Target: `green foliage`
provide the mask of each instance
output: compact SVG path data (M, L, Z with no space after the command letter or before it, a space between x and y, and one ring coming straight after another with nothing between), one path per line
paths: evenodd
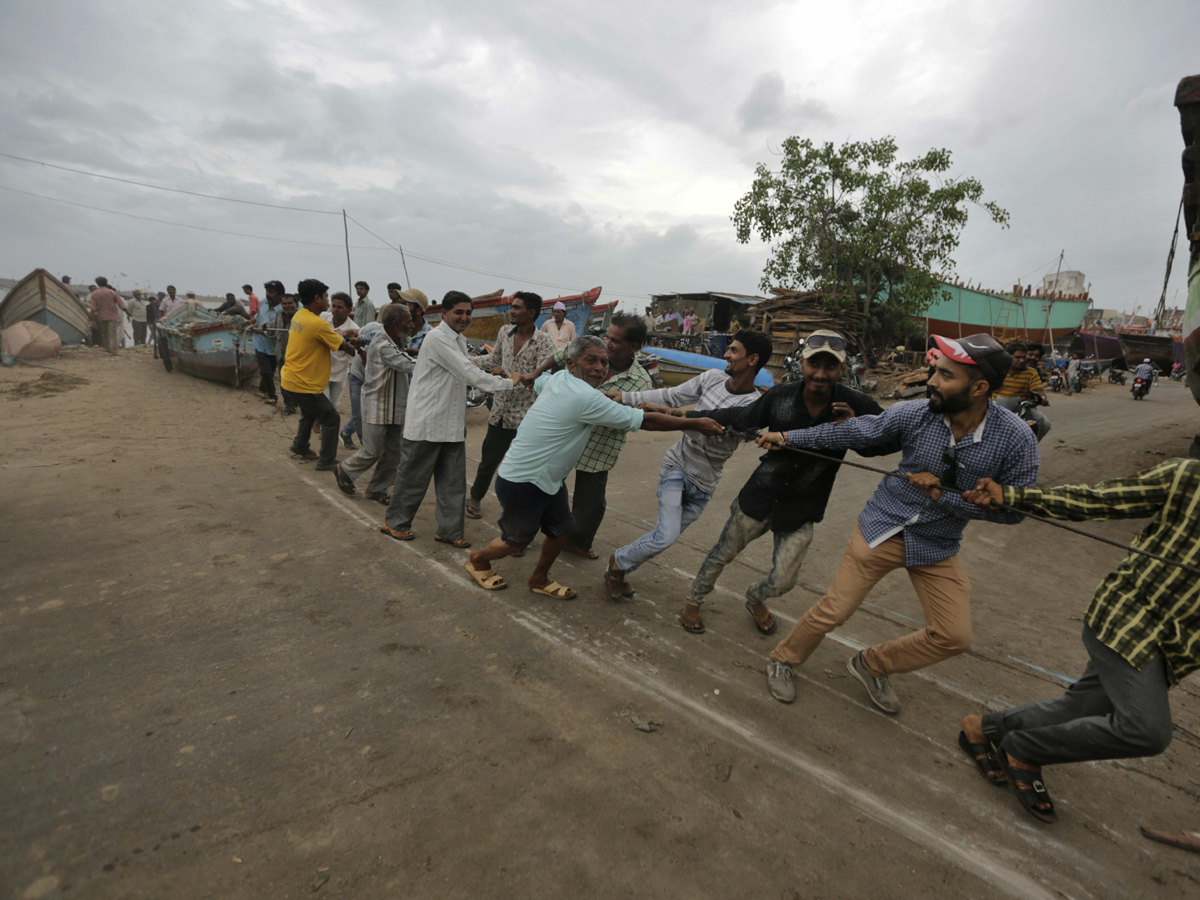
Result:
M968 218L969 204L985 209L992 221L1008 228L1008 213L993 202L983 202L983 187L977 179L943 177L952 164L949 150L932 149L917 159L898 162L896 141L890 137L864 142L816 146L810 140L791 137L783 142L782 162L776 173L759 163L751 190L736 202L732 218L739 243L746 243L755 235L772 249L760 283L763 289L773 286L824 292L830 309L855 309L864 314L863 336L878 344L894 343L909 316L920 315L939 295L942 280L954 272L953 254ZM873 305L883 296L887 306Z

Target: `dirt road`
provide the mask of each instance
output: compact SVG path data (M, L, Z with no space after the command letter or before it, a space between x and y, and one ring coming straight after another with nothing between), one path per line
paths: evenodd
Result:
M1020 809L1011 793L986 786L954 744L961 715L1055 694L1082 669L1081 616L1096 585L1121 552L1036 524L970 526L961 554L974 586L974 649L926 672L893 679L905 707L896 719L875 711L843 665L853 649L915 628L921 610L903 574L892 574L799 673L797 703L781 706L765 692L765 657L775 639L759 636L741 605L741 592L769 560L770 541L759 542L723 576L700 638L682 632L673 615L757 455L738 452L708 510L676 546L632 577L637 599L619 606L602 599L601 564L564 558L554 574L582 592L576 603L552 602L521 589L533 555L499 564L513 588L488 595L461 570L466 554L432 542L431 502L417 519L418 541L399 545L377 533L383 507L339 494L330 475L289 458L290 421L245 392L166 373L147 353L78 350L41 368L0 371L0 556L0 835L0 896L231 898L370 897L1193 898L1200 894L1200 857L1142 839L1137 826L1200 830L1200 687L1193 680L1173 693L1177 738L1160 758L1049 769L1061 822L1046 828ZM1186 451L1200 416L1183 387L1165 383L1140 404L1116 386L1053 400L1041 484L1114 477ZM635 434L610 482L609 512L599 537L604 555L650 527L659 462L671 436ZM786 628L821 594L876 475L844 471L797 588L774 608ZM1140 522L1089 525L1104 536L1128 540ZM494 535L492 496L484 520L467 524L471 540ZM471 412L468 451L476 457L486 417Z

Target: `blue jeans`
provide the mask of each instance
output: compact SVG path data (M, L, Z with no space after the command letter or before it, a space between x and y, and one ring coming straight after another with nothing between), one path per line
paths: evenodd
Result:
M665 550L677 541L683 531L698 518L711 498L710 494L698 490L681 469L673 466L663 466L657 490L658 502L658 517L655 530L639 538L632 543L617 550L614 555L616 566L627 573L635 570L641 565Z
M361 393L363 382L352 373L348 376L351 407L351 416L346 423L342 431L343 437L347 437L356 432L361 443L363 438L361 408Z
M688 593L687 602L699 606L707 595L711 593L721 572L746 546L769 530L769 520L758 520L745 515L735 497L731 505L730 515L717 542L703 562ZM771 571L747 589L746 595L751 601L760 602L785 594L794 587L813 535L813 522L804 522L796 531L775 531Z

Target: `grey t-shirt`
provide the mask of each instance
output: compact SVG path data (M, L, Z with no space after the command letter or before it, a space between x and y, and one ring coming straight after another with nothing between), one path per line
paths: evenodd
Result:
M638 392L622 392L622 401L626 404L654 403L677 408L694 404L701 410L743 406L754 403L760 395L756 389L744 394L734 394L727 389L728 375L721 369L710 369L676 387ZM738 436L727 434L723 436L708 436L689 431L664 454L663 466L672 465L681 469L701 491L711 495L715 490L725 463L743 440Z

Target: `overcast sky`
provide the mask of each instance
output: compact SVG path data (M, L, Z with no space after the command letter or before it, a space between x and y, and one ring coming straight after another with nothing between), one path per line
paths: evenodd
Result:
M405 247L411 284L431 294L531 288L548 297L603 284L607 296L631 305L648 293L715 289L757 294L766 246L737 244L729 215L754 173L789 134L838 142L894 135L905 158L939 146L953 151L955 175L973 175L1012 217L1007 231L974 212L956 256L958 278L1000 289L1041 281L1065 249L1065 268L1084 271L1098 306L1151 309L1158 299L1182 184L1179 120L1171 101L1179 78L1200 72L1200 2L1038 2L584 2L225 0L11 0L0 9L0 152L182 190L348 213L379 236ZM85 281L104 273L125 287L167 285L212 295L270 279L320 278L342 290L347 284L342 217L271 209L161 192L0 158L0 275L19 277L38 266ZM399 254L351 222L353 278L369 280L378 299L387 281L407 282ZM256 237L217 234L69 206L56 200ZM1181 306L1185 294L1186 242L1167 295ZM494 274L446 267L419 255Z

